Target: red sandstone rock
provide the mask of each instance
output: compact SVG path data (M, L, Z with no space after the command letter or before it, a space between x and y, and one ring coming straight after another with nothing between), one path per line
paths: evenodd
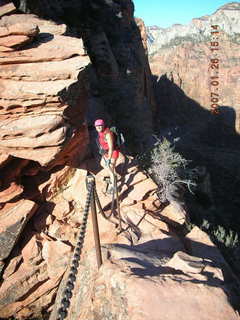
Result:
M7 266L4 271L3 278L3 279L7 279L15 272L17 268L20 264L22 261L22 256L20 255L18 256L17 256L11 259L11 260Z
M11 157L7 154L0 153L0 168L4 166L9 160L10 162Z
M77 54L78 55L83 55L83 48L82 41L75 38L71 38L67 39L63 36L57 35L51 40L53 41L43 42L36 49L35 47L24 50L14 52L10 52L6 54L1 55L0 60L0 65L15 63L27 63L31 62L33 63L51 61L59 61L67 59L72 57ZM69 44L67 47L61 45L65 40L69 40ZM84 61L88 61L87 57L83 57Z
M128 197L129 197L134 200L138 201L143 200L147 193L149 194L152 192L156 191L157 187L157 186L151 179L147 179L144 183L141 183L133 184L133 186L132 190L128 193Z
M56 203L56 205L53 210L52 215L56 216L56 217L58 220L62 220L69 214L71 210L70 211L70 206L69 202L63 199L64 200L60 200L62 201Z
M186 217L183 212L177 209L173 204L170 204L164 208L159 214L161 219L162 219L167 222L167 223L176 227L177 226L182 226L186 221Z
M175 253L173 257L166 265L177 270L180 270L185 273L201 273L203 270L205 266L204 259L191 256L184 252L179 251Z
M37 35L39 33L39 29L37 25L34 23L24 22L23 19L24 19L23 17L21 23L16 23L11 25L3 26L5 27L0 27L0 37L2 37L12 35L24 35L29 37L33 37Z
M37 204L31 201L27 200L21 200L16 203L9 203L1 210L0 215L0 244L1 250L0 255L0 259L5 259L9 255L11 251L18 239L23 229L27 222L37 209Z
M20 30L24 29L26 24L29 26L31 23L32 25L36 25L38 26L41 33L48 33L56 35L62 35L66 32L67 26L64 24L57 24L50 20L45 20L38 17L36 15L30 14L25 15L21 14L13 14L9 16L5 16L1 18L0 25L2 27L7 27L8 29L16 31L16 24L17 26L21 25ZM26 16L27 18L27 23L26 20ZM28 33L29 31L29 27L28 28Z
M15 36L10 36L0 37L0 44L1 46L10 47L10 48L13 47L13 48L15 47L19 48L19 47L24 45L30 42L31 40L28 36L22 35L13 35Z
M16 272L9 274L10 269L6 269L8 276L7 278L4 272L4 283L0 289L0 317L8 317L21 311L23 313L30 314L31 309L35 314L40 314L42 305L48 305L55 294L55 289L69 262L69 256L71 249L71 247L59 241L54 241L40 238L37 235L32 237L23 249L23 255L24 261ZM33 291L28 289L35 286L37 288ZM39 298L42 304L35 304ZM39 249L43 246L43 250ZM28 305L30 309L27 311Z
M18 157L37 161L42 165L47 165L58 157L58 164L67 162L67 158L74 158L72 153L76 151L76 141L79 141L78 132L83 133L85 129L81 125L87 101L83 80L79 80L79 68L84 68L90 60L86 57L80 58L83 47L81 39L54 35L50 41L45 41L44 37L38 39L38 46L29 46L27 50L22 50L15 52L7 52L1 55L0 61L3 65L0 72L1 79L0 84L1 91L0 96L1 112L0 110L1 140L0 151ZM7 33L21 37L26 35L30 37L37 36L39 23L42 27L46 23L31 15L17 15L3 18L0 23L2 34ZM75 139L71 140L72 132L71 126L81 129L74 135ZM60 153L66 146L68 141L67 153ZM51 22L47 22L47 26L51 26ZM56 25L52 23L54 31ZM85 146L88 141L84 141Z
M15 184L17 183L12 182L10 186L6 189L0 192L0 203L5 203L11 200L12 200L18 196L23 192L23 187L19 185Z
M8 26L0 27L0 43L1 51L4 52L11 52L6 48L14 48L18 49L28 43L32 41L32 38L36 36L39 32L39 30L38 26L32 23L27 23L22 22L24 23L17 23L13 25Z
M12 274L9 278L4 281L0 289L0 317L4 317L3 318L11 316L17 309L13 306L16 301L20 300L20 298L30 294L29 291L29 287L33 287L37 285L42 282L46 282L49 277L47 271L47 267L46 263L41 263L41 264L33 267L25 264L21 264L17 271ZM28 282L30 278L30 283Z
M140 33L144 49L145 49L146 55L147 53L147 34L146 27L143 20L138 18L135 18L136 23L140 31Z
M24 247L22 251L22 256L25 264L37 265L38 264L43 260L42 255L42 244L40 239L38 239L38 235L37 234L35 235L33 234L28 242Z
M221 264L223 265L226 263L222 255L219 250L213 243L210 239L210 237L203 231L197 227L195 226L186 236L187 244L188 242L189 249L192 254L197 257L203 257L209 259L216 262L217 264Z
M67 263L69 263L69 260L71 251L71 247L68 245L60 241L46 241L46 239L43 243L42 254L44 260L46 261L47 265L47 271L50 278L53 279L63 274L63 273L66 269Z
M77 230L82 220L83 209L86 199L85 170L76 169L86 154L88 141L87 127L84 121L88 98L84 86L87 81L83 70L89 61L86 57L81 57L83 49L81 41L69 37L57 36L45 40L40 33L38 47L2 55L0 74L1 79L0 86L0 115L2 138L2 149L13 156L38 161L36 166L33 161L14 159L5 167L10 175L10 181L18 177L24 180L28 178L30 193L25 182L25 197L34 197L42 202L47 201L39 209L37 215L33 217L27 233L22 233L22 252L20 258L10 262L3 275L5 280L0 290L0 317L30 318L41 314L41 310L49 307L53 302L58 284L68 265L72 245L76 243ZM171 319L178 317L181 309L190 303L190 312L201 300L202 306L196 311L203 313L210 285L204 292L200 284L197 288L191 282L201 279L187 274L180 275L163 266L177 250L184 250L182 241L170 229L166 223L159 221L154 196L149 194L154 184L134 168L128 172L129 179L121 190L124 231L118 235L115 226L118 221L115 216L110 222L99 215L99 226L102 243L106 244L103 254L105 261L107 256L111 258L96 276L96 262L95 251L91 259L87 259L86 266L90 263L91 269L82 267L79 274L82 278L77 282L77 290L74 298L81 299L72 304L79 308L82 297L84 302L79 311L91 320L94 313L101 319L111 318L113 313L117 318L123 311L129 319L154 318L162 312L165 316L169 308L172 313L172 295L178 308ZM62 27L39 19L30 15L18 15L1 20L0 24L12 27L26 18L37 23L41 32L62 34ZM214 287L209 295L212 299L216 308L221 305L227 319L235 319L223 291ZM136 75L140 75L138 100L145 101L146 97L151 100L148 81L149 73L148 66L138 72L131 66ZM83 257L94 246L92 226L90 215L84 248ZM103 195L102 188L101 173L96 178L100 199L108 213L111 197ZM74 127L73 132L68 132L66 142L64 138L64 129ZM93 42L97 49L100 40L96 37ZM129 209L126 205L129 201L126 196L131 193L131 199ZM202 276L201 282L206 286L208 280ZM30 238L31 228L38 233ZM106 245L110 243L126 244L123 246ZM127 23L131 23L131 12L129 11ZM138 186L138 192L131 191L134 186ZM12 209L8 203L3 210ZM195 291L200 291L199 297L195 298ZM159 297L163 298L163 305L159 304ZM117 69L114 56L112 64ZM214 316L219 317L218 309ZM64 202L64 208L58 208ZM209 265L209 272L214 272ZM13 172L8 171L11 166Z
M71 243L75 245L77 241L77 237L79 229L79 228L76 228L76 226L77 225L68 223L68 219L65 219L61 221L55 219L52 223L48 228L48 235L53 238L62 241L66 241ZM78 227L80 226L80 223L78 223Z
M24 318L26 319L31 318L31 316L35 314L40 318L42 313L41 306L47 305L45 306L51 305L51 304L54 299L56 293L56 289L59 283L60 279L56 277L57 278L49 279L41 285L38 289L39 290L35 290L29 294L26 298L18 302L11 304L9 310L6 314L12 314L12 313L16 314L16 317L20 319Z
M13 13L13 12L17 10L16 9L13 3L11 2L13 1L3 0L1 2L0 13L0 17L4 16L2 15Z
M22 159L17 159L13 157L9 156L4 164L1 169L1 173L2 189L3 190L9 187L10 184L14 181L18 180L18 177L21 176L22 173L25 167L28 165L29 161L30 160Z
M5 265L6 264L2 261L0 261L0 276L1 274L3 269Z
M162 260L145 253L134 251L131 247L123 246L114 246L108 249L108 253L104 254L106 260L98 272L94 252L90 254L79 272L77 282L81 283L81 287L76 289L73 300L67 319L92 319L91 315L93 314L101 319L110 317L139 320L153 319L157 320L161 319L176 320L174 319L188 320L192 320L197 312L199 320L213 320L217 318L223 320L229 319L234 320L239 318L230 305L226 294L223 290L221 285L218 279L206 278L199 281L198 274L191 273L185 274L165 266ZM51 314L50 320L54 320L55 312Z
M0 46L0 52L10 52L15 50L12 48L7 47L3 46Z

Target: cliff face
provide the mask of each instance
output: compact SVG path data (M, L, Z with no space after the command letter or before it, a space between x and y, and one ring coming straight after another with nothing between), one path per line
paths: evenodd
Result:
M1 95L0 99L1 107L0 119L1 123L1 139L0 150L6 155L32 160L39 163L43 166L47 166L54 160L57 165L56 159L67 145L70 146L74 139L69 142L75 130L84 130L84 118L87 95L83 83L83 72L79 72L79 68L85 68L90 60L84 56L82 41L72 38L67 38L62 35L65 30L64 26L60 26L48 24L33 16L14 15L1 18L1 48L2 52L0 60L1 68L0 74L1 82ZM67 41L68 47L62 47L63 41ZM69 160L73 156L68 154Z
M158 105L161 115L162 126L165 126L165 119L172 126L181 126L185 123L189 124L199 120L199 115L204 113L197 107L200 106L209 111L213 111L217 106L224 107L228 107L228 109L223 108L220 117L222 124L222 131L239 133L240 128L239 101L239 86L240 58L239 51L240 43L239 32L240 4L236 2L232 2L221 7L214 14L192 19L188 25L174 25L170 28L159 30L159 27L148 28L148 43L150 55L150 64L151 70L155 78L156 95L158 96Z
M240 10L239 3L230 3L219 8L214 14L195 19L188 25L173 26L166 31L171 31L169 38L163 41L156 37L153 41L156 51L151 54L150 63L151 70L154 76L155 86L158 104L162 127L171 126L180 126L198 124L194 127L203 127L202 131L208 132L208 128L202 124L213 123L213 127L221 126L221 133L234 136L239 133L239 83L238 79L240 58L239 51L238 27ZM213 111L216 107L220 107L218 117L211 117L209 111ZM221 139L222 144L224 139L218 137L214 142L218 143ZM151 36L151 29L148 34ZM208 142L211 146L210 138Z
M151 71L155 77L155 83L160 85L164 82L163 78L166 77L169 81L169 88L171 83L180 89L173 91L169 94L171 102L167 98L163 90L158 90L157 94L160 106L166 103L170 104L169 111L172 107L173 118L183 119L191 121L197 117L198 113L194 114L194 110L185 106L184 98L177 99L178 94L182 90L186 96L195 101L207 110L212 110L211 104L215 103L221 106L227 106L233 108L236 114L235 130L239 133L239 115L240 107L239 84L238 77L240 70L240 62L239 49L240 45L231 41L228 36L219 35L219 50L217 54L217 65L218 69L212 69L211 59L216 59L216 55L212 55L209 42L193 43L188 42L171 48L160 49L150 60ZM210 84L213 79L217 81L215 86ZM173 113L173 103L176 107Z
M48 234L48 226L55 220L53 211L60 213L68 214L71 210L68 200L57 205L54 200L48 201L51 196L59 190L61 184L66 182L87 153L88 135L85 114L87 106L87 96L85 72L89 59L84 53L81 40L64 36L66 26L42 20L32 15L15 14L8 16L3 16L0 21L0 48L1 54L0 67L0 134L1 138L0 153L0 172L1 180L0 201L1 205L0 216L1 275L0 314L1 318L9 317L23 309L26 304L30 306L25 312L27 317L32 314L38 305L38 310L50 303L57 286L66 267L68 257L72 246L64 243L61 236L51 238ZM64 253L64 258L54 252ZM38 293L33 289L38 288Z

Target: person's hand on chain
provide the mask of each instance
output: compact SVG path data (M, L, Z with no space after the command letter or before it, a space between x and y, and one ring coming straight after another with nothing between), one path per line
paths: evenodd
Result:
M106 161L106 165L109 167L111 163L111 159L107 159Z

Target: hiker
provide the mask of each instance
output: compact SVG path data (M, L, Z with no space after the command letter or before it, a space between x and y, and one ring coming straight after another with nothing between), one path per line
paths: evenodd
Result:
M118 176L115 171L116 162L119 157L120 153L120 151L116 145L114 134L109 128L105 126L104 120L100 119L97 119L94 124L96 129L98 133L98 144L100 149L100 153L102 156L100 163L102 167L108 169L110 176L110 181L112 185L111 192L113 192L114 179L114 175Z

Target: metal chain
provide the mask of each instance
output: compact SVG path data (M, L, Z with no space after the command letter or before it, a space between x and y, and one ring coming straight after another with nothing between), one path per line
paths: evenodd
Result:
M72 296L72 292L74 288L77 273L83 246L86 230L87 222L89 211L89 209L94 190L94 180L91 180L91 181L87 183L87 187L88 191L83 216L83 218L79 233L78 241L76 245L75 249L73 253L73 257L71 263L70 272L68 276L68 280L67 280L65 289L63 292L61 303L61 306L58 311L57 316L57 320L62 320L66 318L68 313L68 309L70 305L70 301Z
M91 201L96 201L101 213L105 219L109 220L115 224L114 222L110 220L111 214L112 216L113 205L111 209L111 213L109 217L106 216L103 210L98 197L95 186L95 181L92 175L89 175L87 178L86 184L88 192L87 194L84 212L83 214L83 218L79 233L78 241L73 253L73 257L71 262L70 271L66 284L65 290L64 290L62 295L61 306L57 312L57 320L64 320L68 314L68 310L72 296L72 292L74 288L77 274L85 236L88 216L90 207ZM117 188L117 183L115 175L114 177L114 192L116 196L118 216L119 221L118 226L120 228L120 232L122 231L120 211L119 206ZM113 195L113 201L114 199L114 194Z

